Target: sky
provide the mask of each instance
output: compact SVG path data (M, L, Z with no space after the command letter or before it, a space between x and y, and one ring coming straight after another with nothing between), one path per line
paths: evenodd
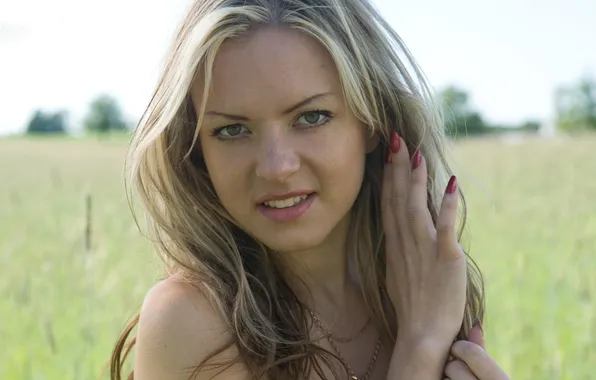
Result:
M585 74L596 75L596 0L373 0L384 16L403 39L436 89L455 83L469 92L472 105L492 123L519 123L529 119L536 119L547 122L553 117L555 87L571 84ZM90 101L100 93L108 93L116 97L128 118L136 121L146 106L156 82L169 41L190 0L0 0L0 135L23 131L33 111L39 108L47 111L68 110L70 127L76 129L86 112Z

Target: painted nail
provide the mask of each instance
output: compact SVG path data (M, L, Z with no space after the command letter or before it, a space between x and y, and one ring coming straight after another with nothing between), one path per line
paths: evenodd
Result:
M475 317L477 318L474 318L472 325L472 327L477 326L482 330L480 331L483 331L482 326L480 319L481 318Z
M451 176L446 189L446 192L449 194L453 193L456 189L457 187L457 183L456 176Z
M387 164L391 164L392 162L392 153L391 149L387 149L385 161Z
M416 149L412 157L412 168L415 169L419 167L421 163L422 159L419 149Z
M393 153L397 153L399 151L400 145L400 140L398 134L394 131L391 136L390 147L390 148Z

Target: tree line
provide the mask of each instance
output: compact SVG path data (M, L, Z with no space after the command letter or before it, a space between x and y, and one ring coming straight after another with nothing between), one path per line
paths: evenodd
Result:
M537 132L544 121L534 120L528 120L518 125L494 125L485 120L481 113L470 105L470 94L465 90L456 86L449 86L438 92L438 99L443 109L444 113L447 134L454 138L469 136L501 133L511 131L518 131ZM570 132L589 130L596 131L596 78L584 76L575 83L558 88L555 92L555 126L559 131ZM94 99L91 103L87 114L83 122L83 127L86 132L94 133L124 132L130 130L130 125L125 121L119 104L113 97L103 94ZM67 112L61 111L52 113L38 110L31 117L26 130L28 134L46 134L67 133L66 122Z
M487 122L479 112L471 107L469 100L469 95L466 91L450 85L439 93L440 102L443 108L446 125L446 130L449 135L456 138L460 137L516 131L537 132L545 121L535 120L528 120L518 125L497 125ZM554 92L555 113L555 120L552 121L556 129L563 132L575 132L589 130L596 131L596 78L589 76L584 76L574 83L560 87Z
M102 134L112 132L123 132L130 129L130 125L126 122L119 104L115 98L106 94L102 94L97 97L90 103L88 111L83 121L83 128L85 132ZM67 112L62 110L57 112L48 112L38 109L32 115L27 125L26 134L64 134L68 133L67 126Z

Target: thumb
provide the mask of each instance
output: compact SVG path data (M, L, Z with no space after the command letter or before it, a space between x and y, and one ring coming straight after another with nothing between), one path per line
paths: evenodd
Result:
M480 321L478 321L472 328L469 333L468 336L468 341L472 342L476 344L486 350L484 339L484 336L482 326Z

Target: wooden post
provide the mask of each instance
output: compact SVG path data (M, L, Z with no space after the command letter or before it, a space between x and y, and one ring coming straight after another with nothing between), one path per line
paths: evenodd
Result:
M93 310L94 282L94 278L92 274L93 265L92 258L92 199L91 194L87 193L85 200L85 234L84 238L85 252L84 257L86 296L87 317L85 321L86 325L83 332L83 336L88 343L88 347L92 347L94 343L94 322L95 320Z
M85 240L85 252L89 255L91 251L91 216L92 204L91 195L87 193L86 200L86 217Z

